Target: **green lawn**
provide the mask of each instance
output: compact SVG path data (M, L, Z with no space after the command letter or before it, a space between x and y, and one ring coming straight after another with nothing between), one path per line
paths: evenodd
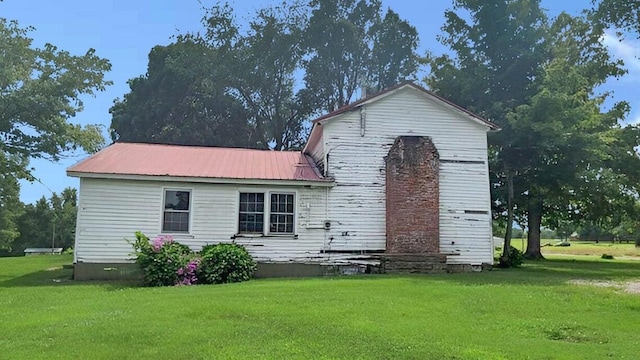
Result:
M544 256L565 255L585 255L600 257L604 254L611 255L615 257L634 258L640 261L640 247L636 247L634 243L620 243L602 242L596 243L593 241L570 241L571 246L554 246L562 241L555 239L543 239L540 244L547 245L540 248ZM526 241L518 238L512 240L512 245L521 250L526 246Z
M522 269L489 271L481 273L402 276L353 276L291 280L273 279L226 285L160 288L141 288L119 283L82 283L69 280L70 270L60 268L72 260L66 256L43 256L26 258L0 258L0 351L0 359L279 359L286 358L311 359L637 359L640 348L640 294L627 294L622 289L569 284L574 279L623 282L640 279L640 262L555 260L529 264Z

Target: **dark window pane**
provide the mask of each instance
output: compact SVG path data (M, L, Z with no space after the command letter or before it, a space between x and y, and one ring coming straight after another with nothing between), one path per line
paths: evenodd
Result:
M287 225L286 223L286 230L284 230L288 233L293 233L293 225L292 223L288 223Z
M256 198L258 202L262 202L263 204L264 200L264 194L262 193L257 193L257 198Z
M190 191L185 191L165 190L165 200L164 207L165 209L184 210L189 210L190 206Z

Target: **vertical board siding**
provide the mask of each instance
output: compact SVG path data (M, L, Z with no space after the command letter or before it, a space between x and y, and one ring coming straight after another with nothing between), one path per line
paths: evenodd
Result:
M447 258L449 263L469 263L476 264L492 262L490 201L488 180L486 127L468 120L413 89L405 89L365 106L365 135L361 136L361 113L357 110L343 114L323 124L324 148L328 156L328 175L335 179L336 186L329 190L329 220L333 223L329 235L329 250L351 249L384 250L386 245L385 164L384 159L397 136L430 136L440 155L440 243L442 253L457 254ZM483 215L464 211L487 211ZM457 161L470 161L479 163L461 163Z
M76 237L76 261L97 263L124 262L131 258L132 248L129 242L133 240L135 231L141 231L151 238L161 234L163 188L191 189L191 234L173 235L175 240L198 250L204 245L232 241L237 231L238 213L238 191L266 192L271 191L296 192L296 239L291 236L237 237L234 242L244 245L258 261L280 261L319 256L325 245L323 222L326 215L324 188L269 186L239 186L231 185L97 179L82 178Z

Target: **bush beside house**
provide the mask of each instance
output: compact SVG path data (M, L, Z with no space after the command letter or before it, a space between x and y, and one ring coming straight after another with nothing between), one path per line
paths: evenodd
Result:
M136 257L135 261L141 268L143 275L143 282L145 286L161 286L227 283L245 281L251 279L256 269L256 263L243 246L236 244L225 244L207 245L199 252L194 252L187 246L174 241L171 236L160 236L151 240L141 232L135 232L136 240L132 243Z

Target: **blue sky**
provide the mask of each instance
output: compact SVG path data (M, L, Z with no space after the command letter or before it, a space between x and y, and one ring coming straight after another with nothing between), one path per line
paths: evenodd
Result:
M101 0L97 1L77 0L4 0L0 5L0 16L13 20L17 20L22 27L31 26L36 29L30 33L36 47L48 42L76 54L83 54L88 48L95 48L99 56L109 59L113 69L105 76L114 83L106 91L84 99L85 109L71 121L82 124L98 123L104 125L106 131L112 121L108 111L114 100L128 92L127 80L145 74L148 54L153 46L170 44L172 35L201 29L200 20L203 15L202 7L213 4L213 0ZM446 50L436 39L444 20L444 10L451 7L451 0L416 1L412 0L383 0L383 6L391 8L417 28L420 36L420 54L428 50L439 55ZM622 42L611 33L603 39L614 55L624 60L630 73L622 79L609 81L603 90L614 90L614 100L627 100L633 106L628 122L640 122L640 99L636 90L640 84L640 43L635 39L628 39ZM56 164L39 159L31 162L41 183L21 183L21 200L30 204L42 196L50 197L50 191L59 192L67 186L78 187L78 179L66 177L65 168L87 156L84 154L74 154ZM563 10L573 15L590 6L591 0L577 0L567 1L543 0L542 4L554 16ZM235 0L231 2L239 19L249 18L255 9L272 1Z

